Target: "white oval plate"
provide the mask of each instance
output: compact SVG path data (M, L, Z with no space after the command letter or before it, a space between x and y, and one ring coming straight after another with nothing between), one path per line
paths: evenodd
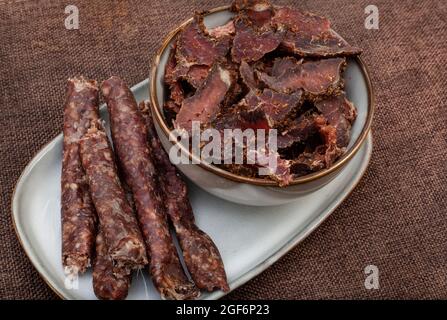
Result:
M307 236L338 207L359 182L368 165L372 149L371 133L361 149L334 180L318 191L301 197L294 203L272 207L252 207L239 205L216 198L190 183L190 197L198 225L212 237L221 252L231 289L237 288L270 266ZM67 299L96 299L92 287L92 279L90 271L79 278L79 285L77 289L67 289L64 284L64 274L61 265L60 187L62 144L62 135L59 135L41 150L28 165L23 172L15 188L12 201L13 220L18 238L32 263L49 286L60 296ZM152 285L146 271L142 271L134 276L128 299L159 299L159 295ZM148 98L148 80L131 88L138 102ZM223 292L217 291L210 294L206 293L202 294L201 299L215 299L225 296ZM105 107L101 106L101 114L108 124Z

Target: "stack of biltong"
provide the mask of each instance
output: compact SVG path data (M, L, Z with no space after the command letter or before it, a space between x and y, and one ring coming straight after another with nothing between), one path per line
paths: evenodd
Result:
M231 7L235 17L226 24L209 30L203 23L204 13L196 13L192 22L181 31L171 49L169 60L166 66L164 79L168 95L164 107L164 112L169 125L174 128L191 132L191 121L200 121L201 128L233 129L237 128L268 129L277 129L278 166L267 178L278 181L280 186L286 186L297 177L328 168L346 151L350 138L350 129L356 117L356 108L346 97L342 75L347 63L346 58L359 55L362 49L351 46L332 29L328 19L297 9L273 6L268 0L235 0ZM223 168L239 175L258 177L259 163L252 164L221 164Z

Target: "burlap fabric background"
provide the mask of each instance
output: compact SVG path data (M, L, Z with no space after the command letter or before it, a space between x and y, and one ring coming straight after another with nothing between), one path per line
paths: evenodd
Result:
M447 170L447 129L446 82L447 38L445 34L447 1L405 1L375 0L380 12L380 30L365 30L364 25L364 10L370 0L302 0L276 2L282 4L292 4L330 17L336 30L352 43L364 49L364 58L370 69L376 91L377 111L373 127L374 151L371 164L364 178L352 194L321 227L306 240L264 273L229 295L230 299L390 298L447 298L447 202L446 198ZM0 157L1 161L0 196L1 215L0 219L0 298L27 299L52 299L57 297L41 279L24 254L14 234L10 216L10 200L14 184L27 163L40 148L61 131L65 82L68 77L81 74L101 80L113 74L119 75L132 85L148 77L150 61L162 38L195 10L216 7L229 1L38 1L0 0ZM80 11L80 29L72 32L64 28L64 7L70 3L76 4ZM364 267L369 264L378 265L380 272L380 289L369 291L364 288Z

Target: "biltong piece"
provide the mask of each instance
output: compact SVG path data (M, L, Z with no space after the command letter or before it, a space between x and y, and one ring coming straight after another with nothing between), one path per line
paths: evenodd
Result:
M350 140L351 132L351 123L355 120L357 113L355 106L347 99L344 93L343 94L335 96L330 97L322 100L315 103L316 108L321 112L323 116L327 119L328 123L336 129L337 143L338 147L342 148L348 146Z
M180 129L184 129L191 133L192 121L199 121L201 128L206 127L215 119L226 99L228 95L232 94L231 89L235 82L235 77L232 72L226 69L219 64L215 64L202 87L199 88L193 96L188 98L183 101L182 105L175 121L176 128Z
M283 149L291 147L296 143L306 143L307 140L318 132L318 128L317 124L321 122L323 118L321 119L322 116L315 113L305 113L298 118L293 121L288 127L277 136L277 145L278 149Z
M350 45L331 28L330 22L327 18L303 11L286 7L282 7L277 10L275 15L271 20L278 30L282 30L286 33L281 44L281 48L291 53L306 57L323 58L341 56L345 57L359 55L362 51L361 49Z
M199 65L211 67L214 63L216 61L225 57L230 48L231 38L227 37L218 38L214 38L209 35L203 23L203 16L200 14L196 14L194 20L189 24L185 28L180 34L177 43L176 57L177 63L174 73L174 78L186 78L191 66L195 65Z
M303 93L300 89L291 94L279 93L269 89L265 89L262 93L258 94L252 92L242 101L245 106L245 110L249 113L257 112L263 114L268 123L270 128L279 127L286 124L289 120L294 118L299 108L303 102Z
M324 116L315 117L315 123L318 133L324 143L316 147L314 151L306 151L299 155L297 159L291 160L291 171L295 176L299 176L331 167L334 162L345 152L345 148L340 148L337 144L337 131L335 127L327 123L327 121Z
M247 18L236 18L235 24L236 34L233 40L233 45L231 52L233 61L240 63L241 61L252 62L260 60L264 55L277 49L283 38L283 33L279 33L270 28L265 28L257 29Z
M304 90L307 99L312 100L320 96L328 96L337 92L343 87L344 83L341 74L346 64L345 58L333 58L315 61L305 61L301 60L283 72L275 76L271 76L265 73L258 72L258 78L266 84L270 88L278 92L287 93L293 92L300 89Z

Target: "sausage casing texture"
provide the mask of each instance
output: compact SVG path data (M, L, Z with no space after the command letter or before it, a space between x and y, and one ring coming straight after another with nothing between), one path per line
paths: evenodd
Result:
M144 242L135 216L128 202L127 197L119 178L116 165L114 159L114 155L107 137L100 123L96 122L88 131L81 140L80 145L80 153L83 167L84 167L89 183L91 196L99 218L99 226L103 233L114 268L114 274L119 277L129 275L131 270L140 268L147 264L147 260Z
M167 217L157 185L156 170L153 164L148 146L146 126L131 91L119 77L113 77L103 82L101 89L107 103L110 119L113 143L119 160L119 164L126 182L131 189L133 194L141 229L146 242L147 251L150 262L150 273L155 286L163 298L170 299L191 299L199 296L199 291L189 280L185 274L180 262L169 228Z
M218 288L224 291L229 291L224 265L217 247L209 236L197 227L190 202L188 198L187 185L175 167L170 161L168 155L163 148L156 132L149 106L149 102L145 101L140 103L139 107L142 114L146 121L152 157L159 173L158 175L161 187L163 191L164 203L169 217L174 227L182 249L185 263L195 283L198 288L210 291Z
M83 273L90 266L96 233L96 212L90 196L88 184L79 154L79 145L80 139L86 132L92 121L97 121L99 117L98 110L98 89L96 81L86 79L82 77L76 77L68 80L67 87L67 96L64 111L63 138L63 153L61 183L61 211L62 233L62 261L66 274L72 274Z
M99 299L106 300L124 300L127 296L131 280L131 275L128 275L120 277L115 276L114 271L113 261L109 255L107 246L103 234L100 229L96 238L96 253L93 264L93 287L95 294Z

